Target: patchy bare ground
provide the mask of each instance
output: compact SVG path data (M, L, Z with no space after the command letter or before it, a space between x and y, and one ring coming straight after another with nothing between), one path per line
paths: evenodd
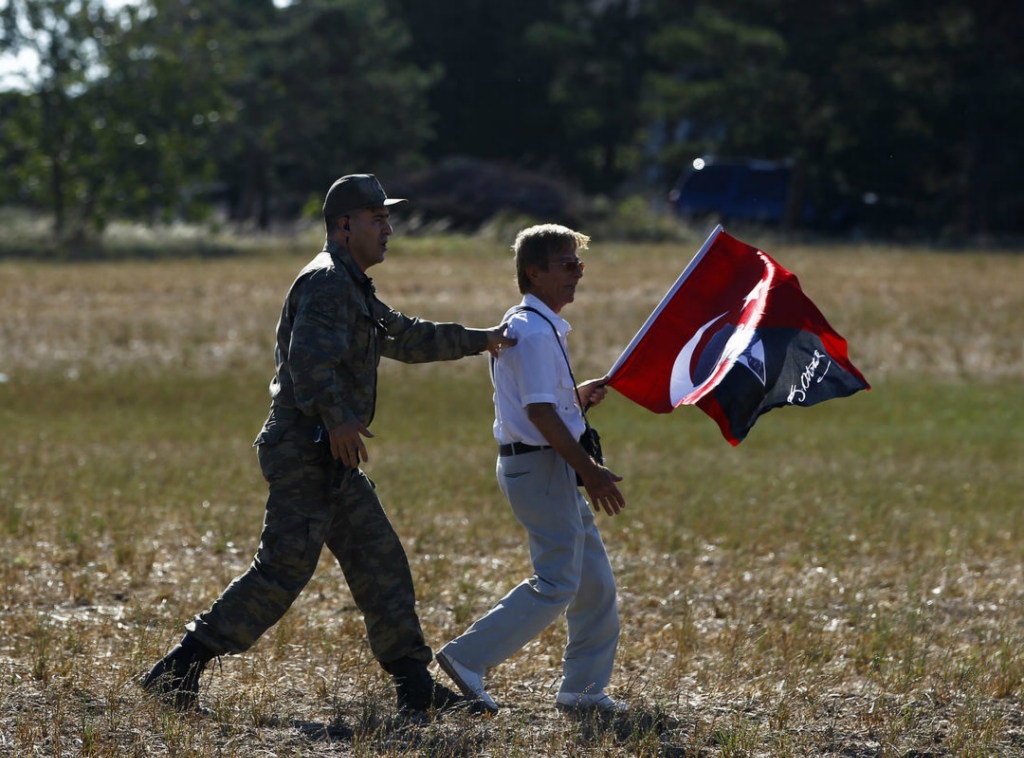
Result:
M174 716L141 695L133 681L173 640L173 627L213 596L223 577L203 577L208 552L200 546L185 550L170 574L158 548L151 579L128 589L132 579L115 571L86 579L91 568L70 565L53 553L7 574L0 666L0 748L14 755L389 755L484 756L604 754L683 756L913 756L1020 755L1024 749L1024 709L1021 704L1020 622L1013 617L1024 601L1018 567L977 567L949 577L958 596L914 603L885 577L898 566L863 565L838 577L845 591L839 594L834 573L770 559L754 570L741 556L718 551L713 561L668 561L655 579L650 565L619 559L624 630L614 691L636 705L630 716L610 723L569 717L552 708L563 629L555 626L490 676L492 693L505 708L493 719L446 713L433 722L408 721L394 713L392 689L366 650L359 614L347 602L347 589L328 559L291 613L248 654L214 663L203 684L204 715ZM453 585L480 592L475 611L495 592L473 585L470 562L452 561L445 582L425 581L424 623L432 640L455 628ZM633 584L669 582L684 589L683 593L631 592ZM228 559L219 574L245 567L242 553ZM514 568L523 558L514 552L496 557ZM432 573L422 557L414 568L421 578ZM90 596L70 597L73 587L87 587ZM861 597L846 604L847 591Z
M896 250L769 250L794 272L851 345L851 355L876 388L824 408L771 414L739 449L730 450L698 412L669 419L638 412L619 398L600 408L599 424L631 505L623 517L601 521L619 585L623 634L611 690L635 705L630 716L612 724L573 719L552 708L565 630L557 624L489 676L489 687L504 709L492 719L450 713L423 724L397 718L389 683L368 653L360 616L329 557L289 614L246 655L220 661L204 679L202 715L178 716L143 698L134 682L250 560L261 519L264 490L249 446L265 410L272 332L285 288L301 262L298 258L76 266L0 265L0 670L0 755L25 756L586 756L896 756L903 758L1024 755L1024 513L1019 508L1024 450L1024 347L1019 332L1021 257L949 256ZM411 556L427 640L436 647L457 634L529 570L521 535L494 487L486 372L471 360L437 367L386 366L369 467ZM490 326L515 296L505 251L460 241L452 254L431 241L400 251L375 277L385 300L412 313ZM595 246L575 313L574 352L587 376L606 369L692 251Z

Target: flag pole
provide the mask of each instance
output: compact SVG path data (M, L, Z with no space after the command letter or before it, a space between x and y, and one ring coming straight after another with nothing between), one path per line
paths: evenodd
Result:
M605 382L610 381L621 366L627 359L662 311L709 250L717 237L723 230L722 224L718 224L668 292L612 366L605 377Z

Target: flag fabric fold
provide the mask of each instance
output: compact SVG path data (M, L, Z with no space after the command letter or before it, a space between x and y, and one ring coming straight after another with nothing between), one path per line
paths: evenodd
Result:
M666 413L681 405L696 405L717 422L724 437L734 446L745 438L760 415L784 405L808 406L871 388L848 358L846 341L834 330L811 300L803 292L797 278L762 251L728 235L718 226L607 374L607 384L628 398L656 413Z

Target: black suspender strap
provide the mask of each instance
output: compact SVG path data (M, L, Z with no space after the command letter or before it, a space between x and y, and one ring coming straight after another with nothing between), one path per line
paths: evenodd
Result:
M586 408L583 404L578 391L578 387L573 374L566 350L562 343L559 333L551 320L538 310L530 306L524 306L517 309L514 313L529 311L539 316L548 323L551 327L555 335L557 343L563 355L573 383L576 396L586 427L589 428L589 424L586 413Z

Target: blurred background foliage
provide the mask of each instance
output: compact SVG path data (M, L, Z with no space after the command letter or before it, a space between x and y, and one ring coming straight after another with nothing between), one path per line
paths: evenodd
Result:
M818 209L817 232L938 240L1018 239L1024 231L1024 150L1018 137L1024 113L1024 9L1004 0L834 0L826 4L795 0L282 0L0 0L0 204L46 214L54 245L94 240L115 220L153 224L217 220L259 229L317 214L323 191L340 174L364 170L379 174L391 195L412 197L412 228L479 229L499 217L586 223L602 218L608 234L628 238L665 239L668 192L684 168L701 155L743 156L789 163L796 197ZM795 229L808 221L793 214L782 225Z

